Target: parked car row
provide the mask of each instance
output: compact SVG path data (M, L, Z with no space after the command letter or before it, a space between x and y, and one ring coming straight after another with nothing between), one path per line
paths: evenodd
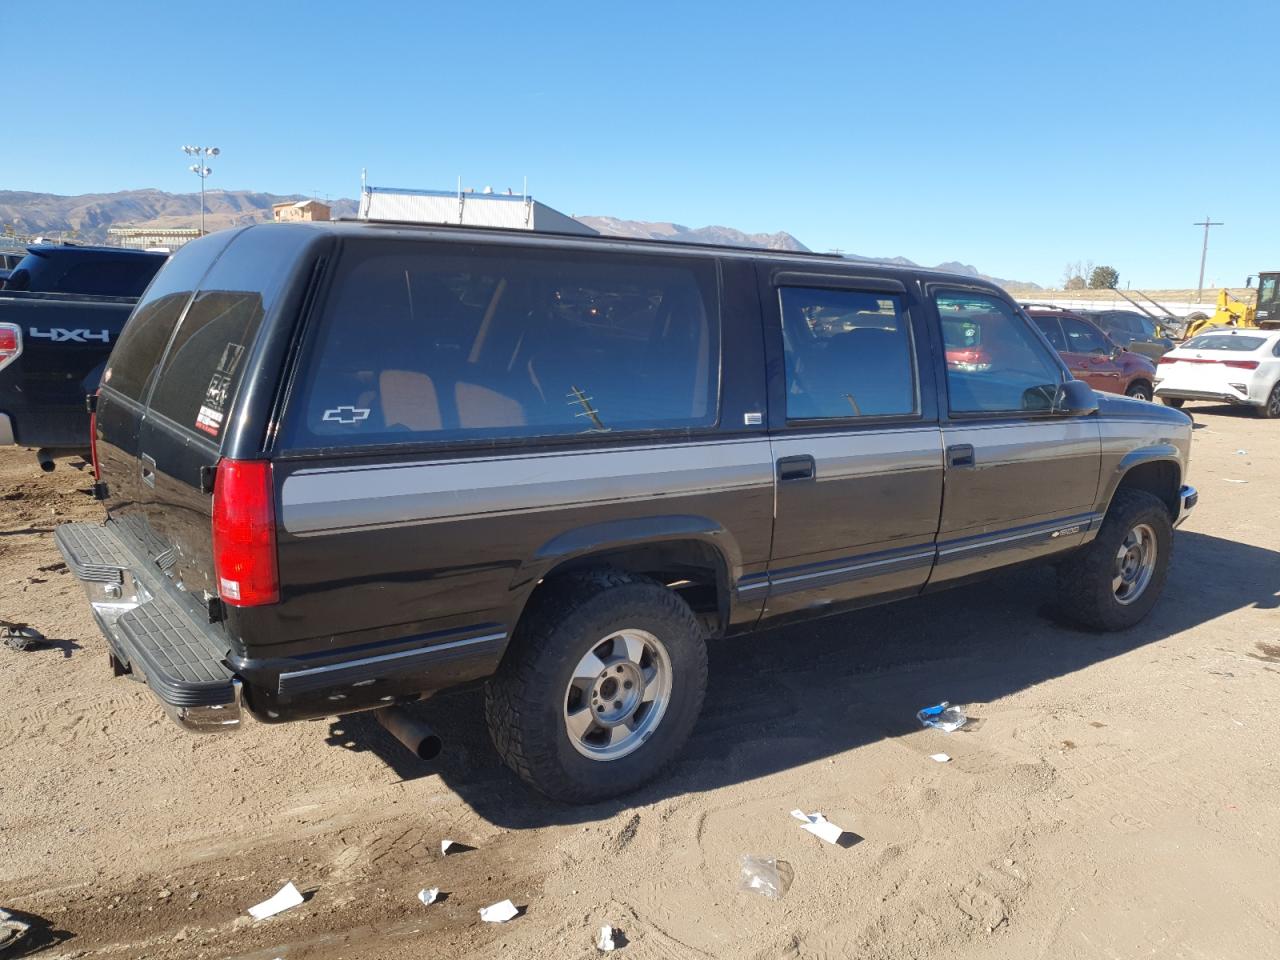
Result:
M186 244L154 279L112 351L94 406L91 443L105 523L60 525L54 536L108 640L114 670L143 679L173 718L191 730L235 730L247 713L268 724L376 708L401 740L420 743L396 705L465 683L486 681L486 718L496 750L529 785L566 802L596 801L637 788L674 759L698 718L707 678L706 640L922 594L1030 561L1056 564L1065 612L1093 630L1133 626L1158 601L1174 531L1198 500L1186 477L1192 423L1180 411L1098 393L1076 378L1042 330L1093 357L1064 316L1030 319L999 287L972 277L810 254L483 229L359 223L300 223L230 229Z

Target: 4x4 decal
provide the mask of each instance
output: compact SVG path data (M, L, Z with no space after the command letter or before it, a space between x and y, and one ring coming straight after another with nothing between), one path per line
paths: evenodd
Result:
M30 336L34 338L50 339L54 342L78 342L83 343L91 341L106 343L110 341L110 330L102 330L51 328L47 330L42 330L38 328L30 328Z

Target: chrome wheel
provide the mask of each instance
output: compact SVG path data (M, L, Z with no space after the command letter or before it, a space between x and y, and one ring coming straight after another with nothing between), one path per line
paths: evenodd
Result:
M570 741L579 753L591 759L605 761L618 759L635 751L653 734L665 714L671 698L672 672L670 657L665 647L653 634L637 629L624 629L609 635L594 645L576 665L566 691L563 712L565 726Z
M1149 525L1144 523L1135 525L1126 535L1117 552L1112 584L1116 600L1123 605L1131 604L1142 595L1151 581L1156 566L1158 550L1155 532Z
M1269 418L1280 418L1280 384L1277 384L1270 393L1267 404L1267 413Z

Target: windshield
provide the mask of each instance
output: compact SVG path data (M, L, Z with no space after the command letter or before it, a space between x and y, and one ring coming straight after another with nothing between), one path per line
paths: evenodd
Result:
M1250 352L1260 347L1266 342L1265 338L1245 336L1230 334L1206 334L1194 338L1183 345L1185 349L1202 350L1217 350L1237 352Z

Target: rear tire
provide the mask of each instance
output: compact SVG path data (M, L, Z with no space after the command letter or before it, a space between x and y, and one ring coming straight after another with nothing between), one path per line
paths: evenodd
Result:
M1186 401L1181 398L1172 398L1167 397L1161 398L1161 402L1166 406L1177 409L1181 409Z
M1082 626L1099 631L1115 631L1129 628L1145 618L1159 598L1167 575L1172 543L1172 522L1167 508L1155 495L1139 490L1120 490L1115 495L1097 536L1091 543L1058 566L1059 593L1063 615Z
M1275 419L1280 418L1280 382L1277 382L1273 387L1266 402L1262 406L1253 408L1256 416L1263 419Z
M700 712L707 682L707 653L699 623L687 604L673 592L652 579L603 568L567 576L550 584L521 622L503 662L486 686L486 719L494 746L507 765L530 786L553 799L575 804L595 802L628 793L659 775L684 747Z
M1152 385L1146 381L1139 380L1131 383L1126 391L1126 396L1135 399L1150 402L1153 397Z

